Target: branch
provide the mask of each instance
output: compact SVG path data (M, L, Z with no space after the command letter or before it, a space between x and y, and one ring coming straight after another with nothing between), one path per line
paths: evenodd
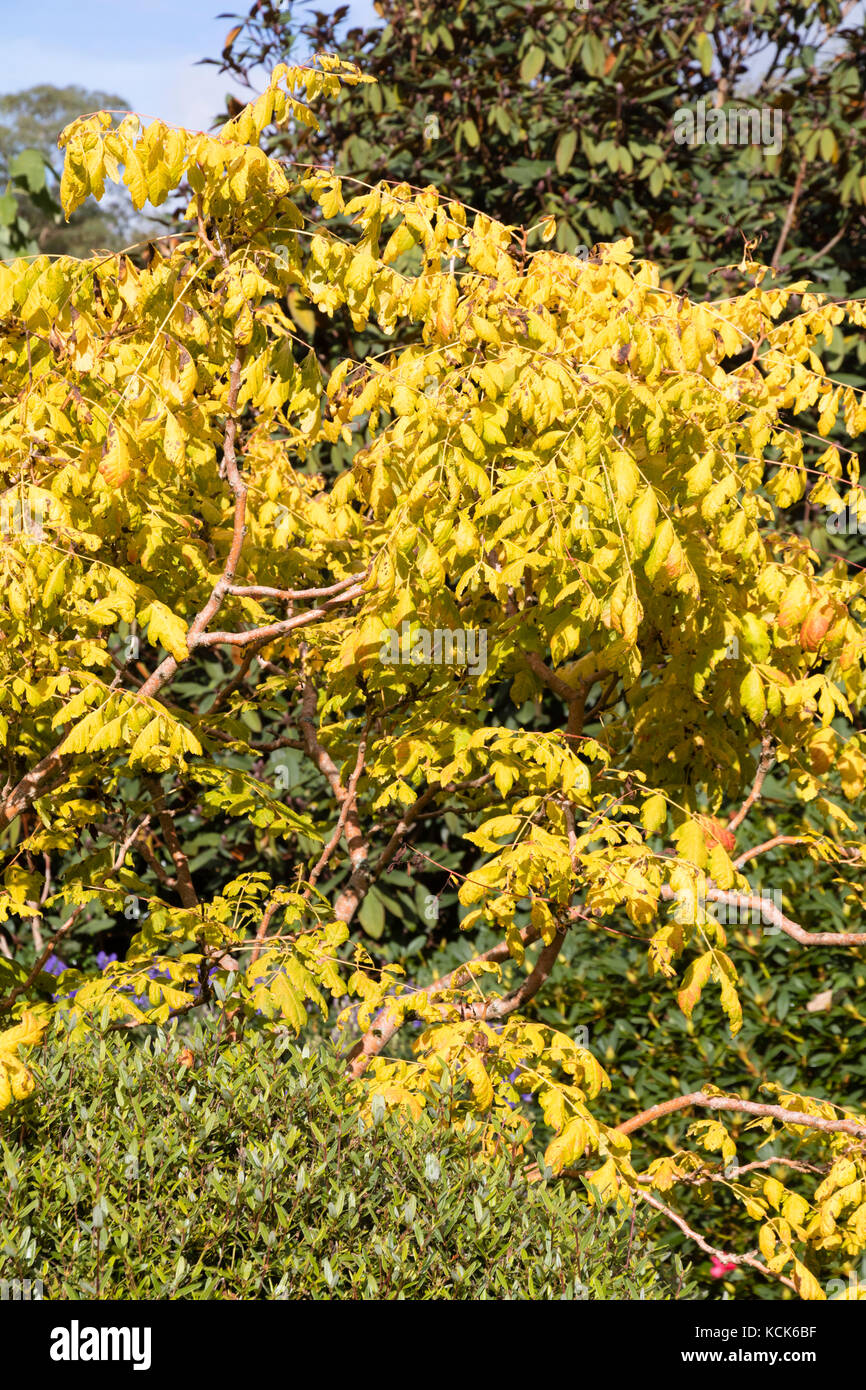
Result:
M854 933L828 932L810 932L786 917L772 901L760 897L712 888L706 890L706 900L746 909L755 914L760 913L765 922L770 922L800 944L810 946L849 946L866 944L866 932Z
M69 765L69 758L60 756L59 749L54 749L23 777L8 795L0 808L0 829L6 827L19 815L29 808L34 800L52 790L65 774Z
M358 783L363 771L371 718L368 718L359 746L355 767L350 777L335 828L318 861L312 870L304 896L309 898L321 874L331 858L343 834L348 815L353 811L357 814L356 795Z
M380 1053L400 1028L404 1020L398 1019L387 1003L375 1016L365 1034L354 1045L347 1054L350 1075L356 1079L363 1074L372 1059ZM458 966L447 974L424 987L417 988L412 992L429 996L451 987L454 977L460 972L482 962L498 962L507 959L510 954L507 942L502 941L480 955ZM538 939L539 933L533 926L521 929L520 936L525 947ZM465 1017L472 1016L468 1012Z
M324 598L342 593L346 589L365 580L369 574L369 568L365 571L357 573L328 587L299 590L283 590L271 587L254 585L246 586L231 585L229 593L233 596L256 598L267 597L287 601L291 601L314 598Z
M240 665L234 676L217 693L205 717L209 718L226 704L230 697L244 682L256 653L256 646L247 646L242 654Z
M769 899L730 890L723 890L713 887L707 887L705 897L706 902L716 902L735 907L774 925L800 944L808 946L852 946L866 944L866 933L810 932L790 919ZM663 884L660 890L660 897L666 901L675 900L676 894L669 884Z
M339 896L334 909L337 921L350 922L362 900L369 884L367 865L369 850L355 805L349 800L343 828L352 869L349 881ZM308 676L304 678L302 705L298 723L306 753L327 780L341 809L347 800L347 791L342 785L336 765L328 753L319 742L314 718L317 705L317 692Z
M705 1168L683 1176L678 1181L687 1184L696 1184L706 1182L737 1180L746 1174L754 1171L771 1169L777 1166L789 1168L794 1171L825 1176L829 1171L829 1164L822 1167L783 1157L773 1157L754 1161L743 1165L726 1166L722 1171ZM653 1180L652 1175L645 1174L638 1177L640 1183L651 1184Z
M168 849L175 866L177 890L185 909L194 909L199 907L199 900L191 878L188 859L181 846L174 823L173 814L168 811L162 790L157 784L149 779L148 784L150 788L154 807Z
M791 845L809 843L801 836L777 835L760 845L746 851L732 861L735 868L740 870L747 862L780 845Z
M589 686L583 681L577 686L571 686L552 670L546 664L537 653L529 652L525 656L530 669L561 699L567 704L569 711L567 731L570 735L580 733L583 725L586 699Z
M503 1018L531 999L548 979L567 935L567 927L559 927L556 932L552 941L542 950L530 975L525 978L519 987L504 997L490 1001L484 1000L474 1004L461 1006L461 1014L464 1019L470 1018L487 1020Z
M84 909L84 905L79 905L61 926L41 952L25 980L13 987L7 996L0 1001L0 1010L5 1011L11 1008L17 998L30 989L58 944L68 933Z
M170 854L174 863L176 872L175 883L184 908L193 910L201 907L192 879L187 856L182 848L174 822L173 814L167 810L162 789L150 782L154 803L154 807ZM237 960L230 954L226 952L216 955L217 963L225 970L235 970L239 968Z
M160 884L167 888L173 889L176 885L174 880L159 861L148 839L143 839L138 849L154 873Z
M429 786L417 797L415 802L403 813L378 861L371 872L370 881L375 882L394 860L411 825L428 814L427 809L439 792L450 794L455 791L474 790L480 787L490 780L491 774L487 773L478 778L455 783ZM433 815L442 814L446 812L432 812Z
M712 1246L687 1224L682 1217L655 1197L638 1188L634 1189L642 1199L669 1219L689 1238L695 1242L702 1251L724 1263L749 1266L771 1279L775 1278L796 1292L796 1286L793 1281L779 1274L774 1274L751 1253L739 1255L725 1253Z
M807 160L805 154L801 159L796 177L793 192L786 213L778 241L771 260L771 268L774 272L778 271L781 258L793 221L796 209L800 196L807 165Z
M437 786L429 786L416 799L414 803L406 810L395 828L389 840L371 873L370 879L371 883L376 882L388 866L392 863L402 844L403 840L411 825L427 808L441 788Z
M728 821L727 828L732 831L736 830L745 819L752 807L760 796L767 773L774 760L773 745L770 735L765 734L762 738L761 752L752 789L740 809Z
M250 958L250 967L256 962L261 952L271 920L280 904L279 899L275 898L268 904L256 933L255 943Z
M724 1096L711 1096L699 1091L674 1098L646 1110L615 1127L616 1132L626 1135L661 1117L695 1106L717 1111L730 1111L777 1119L781 1122L833 1133L845 1133L857 1138L866 1138L866 1126L853 1120L833 1120L797 1111L786 1110L780 1106L760 1103Z
M255 629L238 632L218 631L188 637L188 645L191 651L197 648L207 648L220 644L227 644L235 646L244 646L250 643L262 644L280 637L295 629L300 628L329 615L330 608L334 605L352 601L363 593L363 585L357 585L341 594L327 601L321 606L289 618Z
M115 871L122 867L127 853L132 847L139 834L143 832L150 824L151 816L148 814L135 826L133 830L122 843L118 848L118 852L115 856L113 867Z

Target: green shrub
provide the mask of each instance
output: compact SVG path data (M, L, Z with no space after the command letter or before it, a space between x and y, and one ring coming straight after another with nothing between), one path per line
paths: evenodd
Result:
M585 1194L526 1181L520 1160L504 1156L485 1162L474 1152L473 1138L448 1131L445 1111L411 1123L376 1113L367 1126L352 1107L336 1057L260 1036L213 1054L213 1036L200 1029L135 1043L121 1037L84 1044L48 1044L41 1060L39 1097L6 1112L0 1132L8 1189L0 1224L0 1278L42 1279L45 1298L547 1298L662 1299L690 1296L681 1265L664 1249L651 1250L646 1226L624 1227L614 1215L588 1208Z

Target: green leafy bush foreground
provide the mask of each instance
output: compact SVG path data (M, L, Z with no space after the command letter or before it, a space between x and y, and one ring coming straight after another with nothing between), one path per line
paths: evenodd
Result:
M446 1104L415 1122L375 1112L367 1126L350 1104L339 1062L330 1052L301 1051L278 1037L216 1049L204 1029L133 1043L125 1038L46 1046L40 1067L45 1083L38 1106L29 1101L5 1111L0 1131L7 1188L0 1224L0 1278L43 1279L44 1298L594 1298L612 1299L693 1297L678 1260L649 1243L648 1231L587 1206L585 1194L527 1182L519 1163L504 1156L481 1164L472 1153L472 1138L448 1130Z

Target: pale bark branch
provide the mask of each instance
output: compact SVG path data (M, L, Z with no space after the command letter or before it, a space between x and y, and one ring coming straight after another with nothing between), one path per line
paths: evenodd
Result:
M375 1016L363 1037L356 1042L347 1054L350 1074L356 1078L363 1074L372 1059L380 1054L403 1024L387 1003ZM507 942L501 941L487 951L455 968L429 985L412 990L412 994L432 996L451 987L455 977L462 971L471 971L472 966L479 963L504 961L510 954ZM524 947L538 940L539 933L534 927L526 927L521 930L520 934ZM473 1016L467 1012L466 1017Z
M732 860L735 869L740 869L747 863L762 854L780 845L793 845L807 843L802 836L777 835L762 844L744 852Z
M322 873L329 862L343 835L348 816L353 810L357 816L356 796L358 783L363 772L370 724L369 718L360 741L355 765L349 781L334 830L319 859L310 874L304 896L309 898Z
M330 615L332 606L353 601L363 593L363 586L357 585L322 605L286 619L254 629L236 632L222 631L207 632L188 639L190 650L212 647L221 644L243 646L253 643L262 645Z
M267 906L256 933L255 943L250 958L250 967L256 962L262 950L272 918L280 904L278 899L274 899Z
M830 1133L844 1133L856 1138L866 1139L866 1125L853 1120L829 1119L799 1111L787 1110L780 1106L749 1101L734 1097L708 1095L699 1091L674 1098L644 1111L615 1127L616 1132L626 1135L658 1119L691 1107L705 1108L714 1111L728 1111L775 1119L783 1123L797 1125Z
M807 157L803 155L796 175L794 187L775 249L770 264L774 272L778 270L786 242L792 226L804 179L807 166Z
M768 1278L777 1280L796 1292L796 1286L793 1281L780 1274L774 1274L752 1253L737 1255L724 1252L711 1245L677 1213L654 1196L638 1188L637 1192L644 1201L671 1221L706 1254L716 1258L721 1262L737 1266L744 1265L753 1268Z
M228 592L233 596L257 598L264 597L287 601L324 598L340 594L345 590L365 580L369 573L369 569L348 577L330 586L295 590L285 590L261 585L231 586Z
M766 734L762 738L761 752L752 789L740 808L728 821L727 828L731 831L735 831L745 819L754 804L760 797L765 778L774 759L772 738Z
M732 890L723 890L713 887L707 887L705 897L706 902L716 902L734 907L751 915L756 919L773 925L800 944L808 946L850 946L866 944L866 933L810 932L789 918L769 899ZM669 884L664 884L660 891L661 898L667 901L674 900L676 894Z

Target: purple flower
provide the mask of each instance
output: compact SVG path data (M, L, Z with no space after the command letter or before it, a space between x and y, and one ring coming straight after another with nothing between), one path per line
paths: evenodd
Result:
M110 963L116 962L118 958L116 953L108 954L103 951L97 953L96 962L99 970L104 971Z
M43 965L43 970L50 975L59 976L70 967L59 958L56 954L52 953ZM63 999L70 1001L75 997L77 991L73 991L65 995L57 994L52 995L53 1002L57 1002Z

